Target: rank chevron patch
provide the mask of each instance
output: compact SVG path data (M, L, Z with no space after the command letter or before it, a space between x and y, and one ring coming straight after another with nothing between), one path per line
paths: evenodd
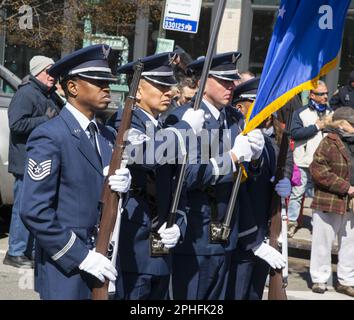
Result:
M38 163L32 159L30 158L29 157L28 164L28 169L27 171L32 180L38 181L42 180L49 175L50 175L51 167L51 160L47 160L40 163Z

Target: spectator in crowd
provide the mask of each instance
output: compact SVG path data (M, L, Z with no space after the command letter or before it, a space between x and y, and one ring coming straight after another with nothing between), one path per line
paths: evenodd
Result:
M333 110L336 110L338 107L343 106L348 106L354 108L354 70L349 74L348 84L340 88L335 92L330 101L330 104Z
M239 75L240 79L234 81L235 86L237 86L242 83L254 78L255 78L255 74L250 71L246 71L239 73Z
M318 293L324 293L326 289L326 284L332 272L331 267L331 251L334 240L338 236L338 259L337 270L338 282L336 286L337 291L354 297L354 210L354 109L349 107L340 107L333 113L333 129L329 129L329 133L322 141L316 151L310 169L315 187L315 195L312 203L313 215L313 225L310 272L313 283L312 291Z
M46 72L54 63L53 59L43 56L34 56L30 61L30 74L27 80L23 81L13 98L8 109L8 115L10 131L9 162L9 172L13 174L15 178L14 189L14 200L9 235L9 246L8 251L4 259L4 264L16 267L33 267L31 259L33 244L29 232L23 224L19 216L20 200L25 164L26 153L25 149L26 143L31 132L39 125L55 116L59 113L61 105L55 93L55 79Z
M301 185L292 187L288 209L288 237L293 237L296 231L298 225L297 220L299 216L301 206L302 198L307 190L312 197L313 188L309 168L313 158L313 155L321 141L326 135L323 131L326 125L326 121L333 112L328 105L328 91L325 83L319 80L315 89L311 90L309 96L309 104L295 111L292 118L291 129L291 136L294 141L294 164L296 164L301 174Z
M177 104L180 106L185 104L192 100L198 88L197 86L197 82L194 78L190 77L186 77L180 81L178 85L179 97Z
M189 76L189 72L187 67L193 60L189 53L185 51L181 46L176 45L174 51L178 56L172 64L174 70L174 74L176 78L178 83L179 83L187 76Z
M160 114L159 119L159 120L162 124L168 116L174 109L191 101L195 94L198 88L197 83L197 81L193 78L195 77L183 77L185 78L180 78L178 85L173 87L172 91L173 99L172 97L171 103L168 110L167 111Z

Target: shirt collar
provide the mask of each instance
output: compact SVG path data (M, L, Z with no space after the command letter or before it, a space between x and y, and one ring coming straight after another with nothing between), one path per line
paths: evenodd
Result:
M97 132L99 132L95 117L90 121L87 117L76 108L69 103L67 102L65 106L68 110L75 118L79 123L81 128L85 131L86 131L89 124L91 122L95 123L97 130Z
M223 107L221 111L218 109L213 105L209 102L206 100L204 99L202 100L203 102L207 107L215 119L218 120L220 115L220 112L223 112L224 108Z
M140 108L142 112L144 112L153 123L156 128L158 125L158 120L156 119L150 114L144 110L145 109Z

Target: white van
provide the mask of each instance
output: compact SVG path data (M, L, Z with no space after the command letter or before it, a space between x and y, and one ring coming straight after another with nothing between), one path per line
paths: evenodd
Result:
M4 93L0 91L0 206L5 205L11 205L13 202L13 188L14 178L12 174L8 173L8 162L9 140L9 130L7 110L13 96L12 94ZM21 81L17 76L7 69L4 66L0 65L0 77L15 90L16 90Z

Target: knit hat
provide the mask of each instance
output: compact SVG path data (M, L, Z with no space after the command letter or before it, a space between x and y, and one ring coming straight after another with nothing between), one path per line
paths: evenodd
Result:
M54 60L45 56L43 56L37 55L39 56L34 56L30 61L30 73L34 76L36 76L45 69L49 66L54 64Z
M352 125L354 125L354 109L350 107L341 107L337 109L336 109L334 113L333 114L333 121L342 120L346 120Z

